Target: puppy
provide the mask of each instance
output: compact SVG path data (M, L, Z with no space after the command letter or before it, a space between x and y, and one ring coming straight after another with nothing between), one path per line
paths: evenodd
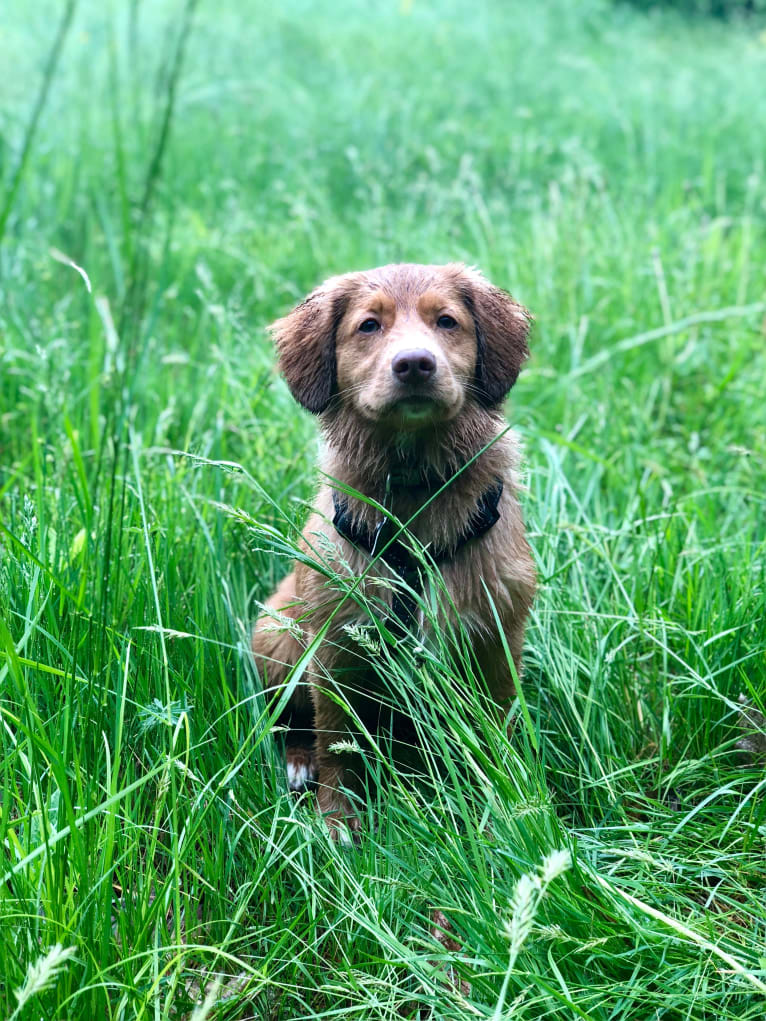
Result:
M326 445L321 467L330 481L322 483L303 535L304 550L316 560L317 551L334 574L357 580L358 594L377 605L385 633L394 641L425 626L419 604L424 585L423 558L439 568L451 608L470 635L477 670L502 715L514 697L514 680L504 649L503 636L520 675L525 622L535 593L535 572L516 495L517 442L506 429L501 407L528 354L529 312L475 270L459 264L431 265L397 264L331 278L271 328L282 372L296 401L318 416ZM408 731L403 714L382 707L380 680L349 632L361 617L357 600L328 579L329 575L300 560L269 600L251 638L256 665L268 691L282 690L290 671L316 635L326 629L308 668L309 685L297 685L280 721L287 726L288 779L296 791L316 781L319 807L333 830L343 823L356 830L359 821L345 792L362 790L361 767L354 746L361 740L353 716L371 732ZM291 627L278 627L279 615L290 618Z

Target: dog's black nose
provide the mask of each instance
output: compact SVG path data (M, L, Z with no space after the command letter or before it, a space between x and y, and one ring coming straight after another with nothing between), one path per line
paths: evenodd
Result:
M415 383L427 381L436 371L436 360L432 353L425 349L402 350L393 357L391 365L392 371L396 378L403 383Z

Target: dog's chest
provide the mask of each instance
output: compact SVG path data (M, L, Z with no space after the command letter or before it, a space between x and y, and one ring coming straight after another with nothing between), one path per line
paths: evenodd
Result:
M501 618L512 603L517 581L507 569L506 560L497 551L503 529L499 529L498 534L473 540L453 556L437 565L431 558L426 546L422 556L399 557L393 565L382 554L376 559L335 533L332 540L338 551L337 569L344 577L344 584L357 585L357 596L371 608L376 616L384 616L394 630L424 635L445 625L459 623L467 632L486 634L493 629L494 609ZM349 600L343 617L363 620L369 615L360 611L358 602Z
M365 541L356 543L353 529L337 526L337 503L328 487L319 494L316 516L309 525L307 539L313 529L333 572L343 579L337 587L350 593L338 608L338 618L347 623L370 616L358 605L365 602L374 615L393 619L394 627L418 633L457 620L468 632L486 634L496 628L495 617L503 618L514 602L514 592L525 589L534 580L534 570L526 543L518 503L507 487L499 500L497 520L486 531L449 552L453 547L473 507L436 506L417 516L410 529L417 539L414 544L396 537L399 530L372 506L360 525ZM396 508L396 518L407 521L407 505ZM325 584L336 587L332 579Z

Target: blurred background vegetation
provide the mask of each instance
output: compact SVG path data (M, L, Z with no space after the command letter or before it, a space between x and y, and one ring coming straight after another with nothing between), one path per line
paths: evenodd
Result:
M209 992L208 1016L273 1018L354 1017L679 1019L763 1018L765 981L763 709L766 696L766 400L766 185L766 26L757 5L387 0L256 2L6 0L0 25L0 764L0 1015L31 1017L183 1018ZM423 667L389 665L391 682L454 771L413 791L372 760L371 816L363 846L352 855L330 845L310 806L289 800L267 712L247 655L248 627L286 565L315 480L316 422L298 410L276 373L264 326L330 273L400 260L436 262L459 259L478 266L536 313L531 359L508 406L527 448L524 508L542 583L527 646L525 692L534 732L519 725L512 746L485 720L478 692L459 688L448 650ZM433 907L450 917L464 950L448 951L429 936ZM573 857L565 875L552 868L562 847ZM471 988L444 979L453 968Z

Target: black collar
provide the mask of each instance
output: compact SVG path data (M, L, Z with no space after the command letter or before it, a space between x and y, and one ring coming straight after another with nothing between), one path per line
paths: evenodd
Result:
M402 464L390 471L387 480L387 487L406 490L415 489L425 489L430 493L434 493L443 487L456 473L462 469L463 465L457 465L452 469L447 469L447 475L436 472L424 465L412 465Z
M405 629L415 616L416 600L414 594L422 593L422 579L418 562L408 542L408 532L402 531L389 517L384 517L371 533L367 527L356 522L349 508L347 499L333 490L334 519L333 524L337 532L353 545L373 557L379 554L382 561L397 573L409 589L395 591L392 604L392 613ZM482 494L464 529L452 545L428 548L429 556L437 566L449 561L468 543L489 531L499 519L498 505L503 489L503 482L499 478L494 485Z

